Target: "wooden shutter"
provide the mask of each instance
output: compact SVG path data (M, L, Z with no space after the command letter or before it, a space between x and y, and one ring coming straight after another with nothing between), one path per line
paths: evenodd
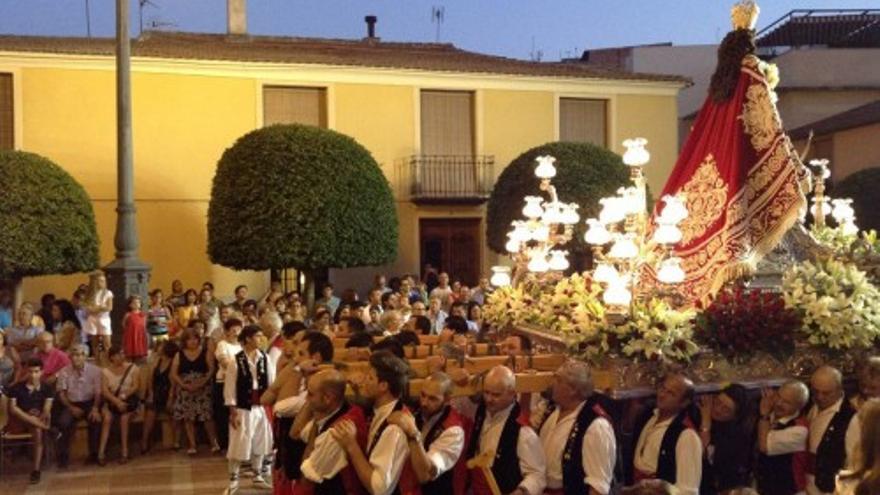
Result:
M327 120L326 90L322 88L298 87L266 86L263 91L263 100L264 126L276 124L290 124L295 123L327 128Z
M560 140L563 141L592 143L603 147L607 146L606 130L607 126L607 104L606 100L568 98L560 98Z
M0 73L0 149L14 149L14 116L13 79L11 74Z
M463 92L424 90L421 93L421 149L422 155L474 156L473 92Z

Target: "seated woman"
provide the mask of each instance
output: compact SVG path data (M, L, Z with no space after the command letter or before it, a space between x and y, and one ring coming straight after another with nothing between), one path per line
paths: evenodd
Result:
M128 436L131 417L136 411L139 406L140 374L137 366L127 361L120 345L112 345L108 352L109 366L102 371L102 384L104 404L102 412L102 428L99 446L98 459L98 464L102 466L106 465L106 449L110 434L110 430L114 420L118 418L120 427L121 451L120 464L125 464L129 459Z
M730 384L715 395L705 395L700 398L701 425L700 435L704 448L704 466L701 493L723 493L735 488L750 486L752 481L753 447L755 443L755 418L748 392L741 384Z
M145 393L145 405L144 420L142 429L141 452L146 453L152 449L152 436L158 414L164 412L171 416L171 409L174 403L175 395L175 390L171 382L170 373L173 360L180 349L175 341L166 340L159 344L159 351L155 359L151 362L149 371L146 376ZM176 435L179 431L177 425L173 430ZM174 445L178 445L177 438L174 438Z
M71 302L65 299L59 299L54 302L52 306L53 332L56 337L56 347L65 352L69 351L74 344L78 344L82 342L81 327L81 323Z

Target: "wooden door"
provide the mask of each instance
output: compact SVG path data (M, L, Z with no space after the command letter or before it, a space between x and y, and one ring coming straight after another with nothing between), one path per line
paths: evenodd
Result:
M480 245L480 218L442 218L438 219L420 219L420 250L421 270L426 264L430 264L439 270L448 272L451 280L459 280L464 284L472 287L476 285L480 276L481 258Z

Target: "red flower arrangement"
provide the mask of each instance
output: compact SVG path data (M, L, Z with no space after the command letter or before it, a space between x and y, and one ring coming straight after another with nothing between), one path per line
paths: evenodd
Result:
M698 314L696 321L696 337L702 342L735 360L750 356L757 351L764 351L779 358L789 355L793 352L796 331L801 327L801 317L795 310L786 308L782 295L772 291L738 288L721 291L709 306Z

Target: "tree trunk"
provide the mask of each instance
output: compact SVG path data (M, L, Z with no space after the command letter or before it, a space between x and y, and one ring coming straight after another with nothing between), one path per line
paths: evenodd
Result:
M15 322L17 318L17 310L21 305L24 301L23 284L23 278L12 278L12 284L11 288L13 300L12 303L12 318ZM34 308L34 311L36 311L40 308Z
M315 275L313 270L304 269L300 272L303 273L305 282L302 294L305 300L304 301L305 306L311 315L315 302Z

